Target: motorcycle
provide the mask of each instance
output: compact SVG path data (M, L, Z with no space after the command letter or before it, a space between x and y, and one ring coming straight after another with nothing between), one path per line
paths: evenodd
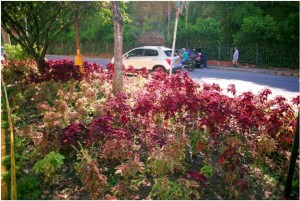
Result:
M196 68L200 68L200 69L208 67L207 66L206 59L206 55L204 54L198 53L197 59L196 57L195 60L195 64Z
M200 68L201 69L205 67L205 63L201 58L200 60L196 60L195 63L196 68Z
M188 60L182 63L182 69L184 69L184 68L188 70L189 71L193 71L195 69L196 65L194 60Z

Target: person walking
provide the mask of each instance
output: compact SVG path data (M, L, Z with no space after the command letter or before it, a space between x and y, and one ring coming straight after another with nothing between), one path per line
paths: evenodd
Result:
M239 52L237 48L237 47L234 48L233 59L233 65L234 67L238 67L237 64L237 63L239 56Z

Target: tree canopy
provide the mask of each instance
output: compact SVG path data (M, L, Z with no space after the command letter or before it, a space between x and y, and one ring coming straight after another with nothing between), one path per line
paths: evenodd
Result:
M190 1L188 8L188 12L183 12L180 16L178 27L178 34L177 46L202 46L204 42L209 43L216 41L225 45L245 45L251 43L250 38L244 33L247 26L249 26L249 20L255 23L266 21L271 22L274 31L277 31L272 36L272 41L279 45L287 45L294 48L298 48L299 34L299 2L260 2L256 1L252 2L237 1L233 2L199 1ZM172 36L169 36L174 25L175 15L175 2L155 1L143 2L135 1L122 2L121 7L123 16L127 16L124 20L124 51L129 47L133 47L145 44L145 34L151 31L152 35L160 36L164 38L162 42L166 41L166 45L170 47ZM91 15L88 20L81 21L81 39L91 41L113 42L113 23L111 13L104 10L99 10ZM265 31L260 29L265 29L263 26L257 27L255 37L260 38L265 38ZM64 35L73 33L69 30L62 35L59 40L64 40ZM262 46L268 46L270 42L261 40ZM149 46L153 41L149 40ZM242 40L242 36L247 37ZM186 21L188 26L185 27ZM266 25L270 28L271 25Z
M216 1L191 1L188 6L188 10L184 10L179 18L176 47L201 47L219 44L226 46L232 46L249 47L249 45L258 45L266 49L278 49L286 46L294 51L299 51L299 2L239 1L228 2ZM73 2L2 2L2 27L19 34L18 42L28 51L34 52L34 47L40 60L48 45L53 41L63 43L75 41L75 29L74 31L72 9L80 7L79 23L81 42L94 42L112 45L114 40L113 18L107 2L77 2L76 7ZM158 45L160 40L162 45L171 46L172 36L175 17L175 2L157 1L125 1L120 3L120 7L124 20L123 31L124 51L140 45ZM21 39L28 39L28 42L22 42ZM147 39L149 35L156 40ZM28 23L25 28L25 19ZM46 38L48 42L42 41ZM97 6L88 6L90 4Z
M49 46L61 33L72 25L74 25L74 10L76 9L80 11L80 13L86 13L88 9L93 9L94 7L89 3L67 2L46 2L4 1L1 6L1 26L17 43L21 45L23 49L27 52L30 57L38 62L41 73L43 70L45 55Z

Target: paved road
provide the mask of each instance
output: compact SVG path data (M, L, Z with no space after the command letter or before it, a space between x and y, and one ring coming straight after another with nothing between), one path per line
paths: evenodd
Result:
M278 95L281 95L289 100L299 95L299 76L287 76L268 74L266 70L257 70L253 72L252 70L227 68L222 68L214 66L208 66L208 68L202 69L196 69L192 72L188 72L193 79L193 80L199 83L214 83L219 84L221 88L223 88L225 93L229 84L235 84L238 95L243 92L250 91L255 94L265 88L269 88L272 92L272 95L269 97L274 97ZM93 64L95 62L100 64L103 66L110 62L110 59L85 58L83 59ZM74 56L65 56L47 55L45 58L54 60L63 59L69 58L74 61Z
M107 59L93 58L88 58L84 57L84 61L88 61L90 63L97 63L105 67L106 65L106 64L110 63L111 59ZM73 62L74 60L74 56L70 56L56 55L46 55L46 59L51 60L68 59L72 60Z
M203 69L196 69L192 72L189 72L189 74L193 79L195 81L201 83L207 83L211 84L214 83L219 84L226 92L226 88L231 84L235 84L238 94L243 92L250 91L255 94L264 89L264 88L268 88L272 91L272 95L269 97L274 97L278 95L281 95L289 100L299 95L299 77L291 76L274 75L265 73L253 72L246 72L235 70L237 71L222 69L211 67Z

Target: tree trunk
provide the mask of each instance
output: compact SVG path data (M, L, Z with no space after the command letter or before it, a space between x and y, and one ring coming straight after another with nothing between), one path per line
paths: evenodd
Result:
M114 27L114 72L115 70L113 81L113 92L115 95L121 92L123 87L123 64L122 60L123 48L123 18L120 10L119 3L118 1L111 1L110 4L111 9L113 13Z
M2 28L1 27L3 42L5 44L11 44L10 37L8 33Z
M39 71L41 74L45 73L46 69L45 70L46 67L45 62L46 64L45 59L45 55L43 55L39 58L35 59L37 62L38 67Z

